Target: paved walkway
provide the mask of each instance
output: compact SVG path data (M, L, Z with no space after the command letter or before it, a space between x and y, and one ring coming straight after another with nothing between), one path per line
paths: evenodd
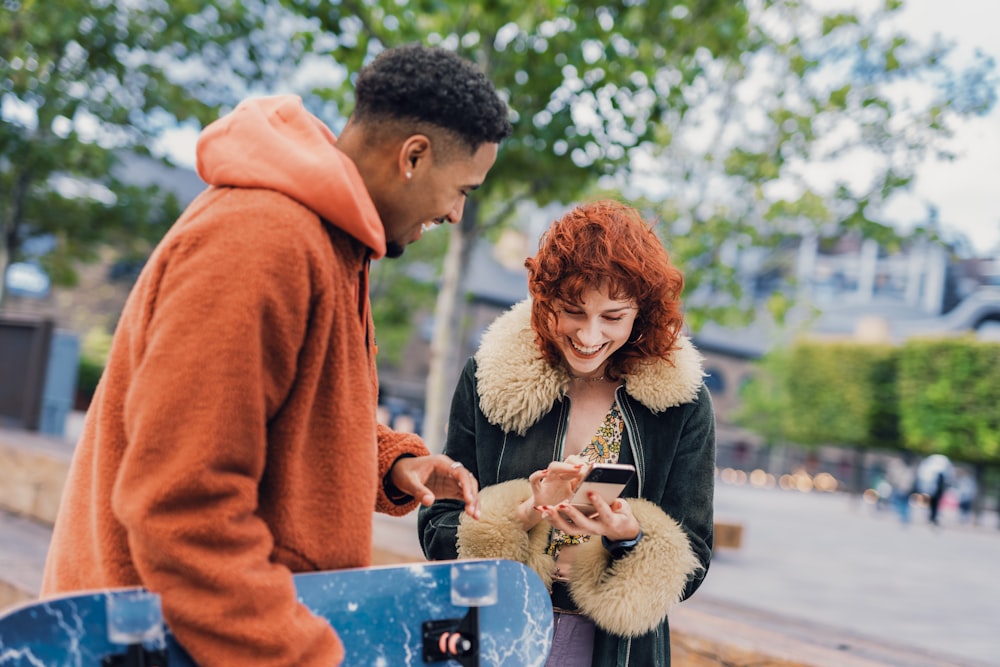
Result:
M761 489L720 484L716 496L717 518L740 521L745 525L743 547L737 552L719 552L701 589L686 605L710 607L718 601L844 631L848 635L954 656L955 667L1000 666L1000 533L993 513L981 527L960 525L953 513L943 512L941 528L928 526L925 513L915 511L910 525L903 525L891 511L877 512L874 507L848 496Z
M903 525L891 511L880 512L851 496L761 489L719 483L716 495L716 517L744 524L743 547L737 551L719 550L702 589L675 612L680 627L686 610L689 624L700 627L707 622L729 618L746 625L748 643L775 644L795 638L844 657L815 663L847 666L854 659L898 667L1000 667L1000 534L995 513L986 517L983 526L960 525L953 511L943 510L941 528L928 526L924 512L915 511L910 525ZM377 542L387 550L375 554L386 562L421 559L413 514L397 520L379 514L375 519ZM81 419L67 423L67 439L72 441L80 429Z

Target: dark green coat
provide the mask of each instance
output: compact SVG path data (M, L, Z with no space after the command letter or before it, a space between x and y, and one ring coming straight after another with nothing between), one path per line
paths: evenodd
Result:
M569 588L576 603L597 625L593 667L669 667L670 655L667 613L673 604L690 596L701 584L709 566L712 548L715 450L715 424L710 396L702 381L701 357L685 338L669 363L655 362L626 377L615 396L627 425L618 462L635 464L638 473L624 492L645 536L633 551L615 562L597 539L578 547ZM526 534L516 520L514 508L532 493L526 477L558 458L570 400L564 395L569 380L563 369L551 367L540 358L528 318L528 302L524 302L499 318L489 329L476 356L467 363L453 398L445 453L464 464L480 481L482 516L478 522L468 518L457 501L441 501L420 510L418 524L424 553L429 559L474 558L508 558L529 564L549 586L555 562L544 553L551 527L544 521Z

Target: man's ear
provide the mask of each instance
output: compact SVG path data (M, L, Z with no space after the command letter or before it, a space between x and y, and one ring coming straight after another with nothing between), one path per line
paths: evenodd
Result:
M400 174L405 178L412 178L406 174L416 174L429 166L431 155L431 141L425 134L414 134L405 139L400 147L398 157Z

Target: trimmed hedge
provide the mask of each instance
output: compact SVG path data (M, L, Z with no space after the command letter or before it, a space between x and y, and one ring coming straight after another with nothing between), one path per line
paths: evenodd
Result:
M942 453L954 459L971 462L1000 463L1000 345L976 340L971 337L941 339L911 339L900 350L898 378L901 426L908 449L922 453Z
M787 350L774 351L759 361L755 380L745 396L748 400L738 415L738 421L749 428L766 426L775 433L783 431L788 440L805 445L835 444L884 449L906 449L922 455L940 453L960 462L1000 464L1000 344L980 341L971 336L934 339L912 339L899 346L863 344L849 341L799 340Z

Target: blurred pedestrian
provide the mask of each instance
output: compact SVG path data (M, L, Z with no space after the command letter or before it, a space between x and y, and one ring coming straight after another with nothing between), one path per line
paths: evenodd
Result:
M886 479L890 485L891 503L903 524L908 524L910 520L910 503L912 494L916 491L916 473L915 466L903 459L892 459L887 467Z
M917 470L917 479L920 492L927 496L929 505L929 522L933 525L939 525L940 504L953 476L953 465L947 457L941 454L934 454L925 458L920 464Z
M977 483L974 476L966 470L962 469L957 472L955 483L955 491L957 496L960 519L962 523L968 523L970 519L978 490Z

